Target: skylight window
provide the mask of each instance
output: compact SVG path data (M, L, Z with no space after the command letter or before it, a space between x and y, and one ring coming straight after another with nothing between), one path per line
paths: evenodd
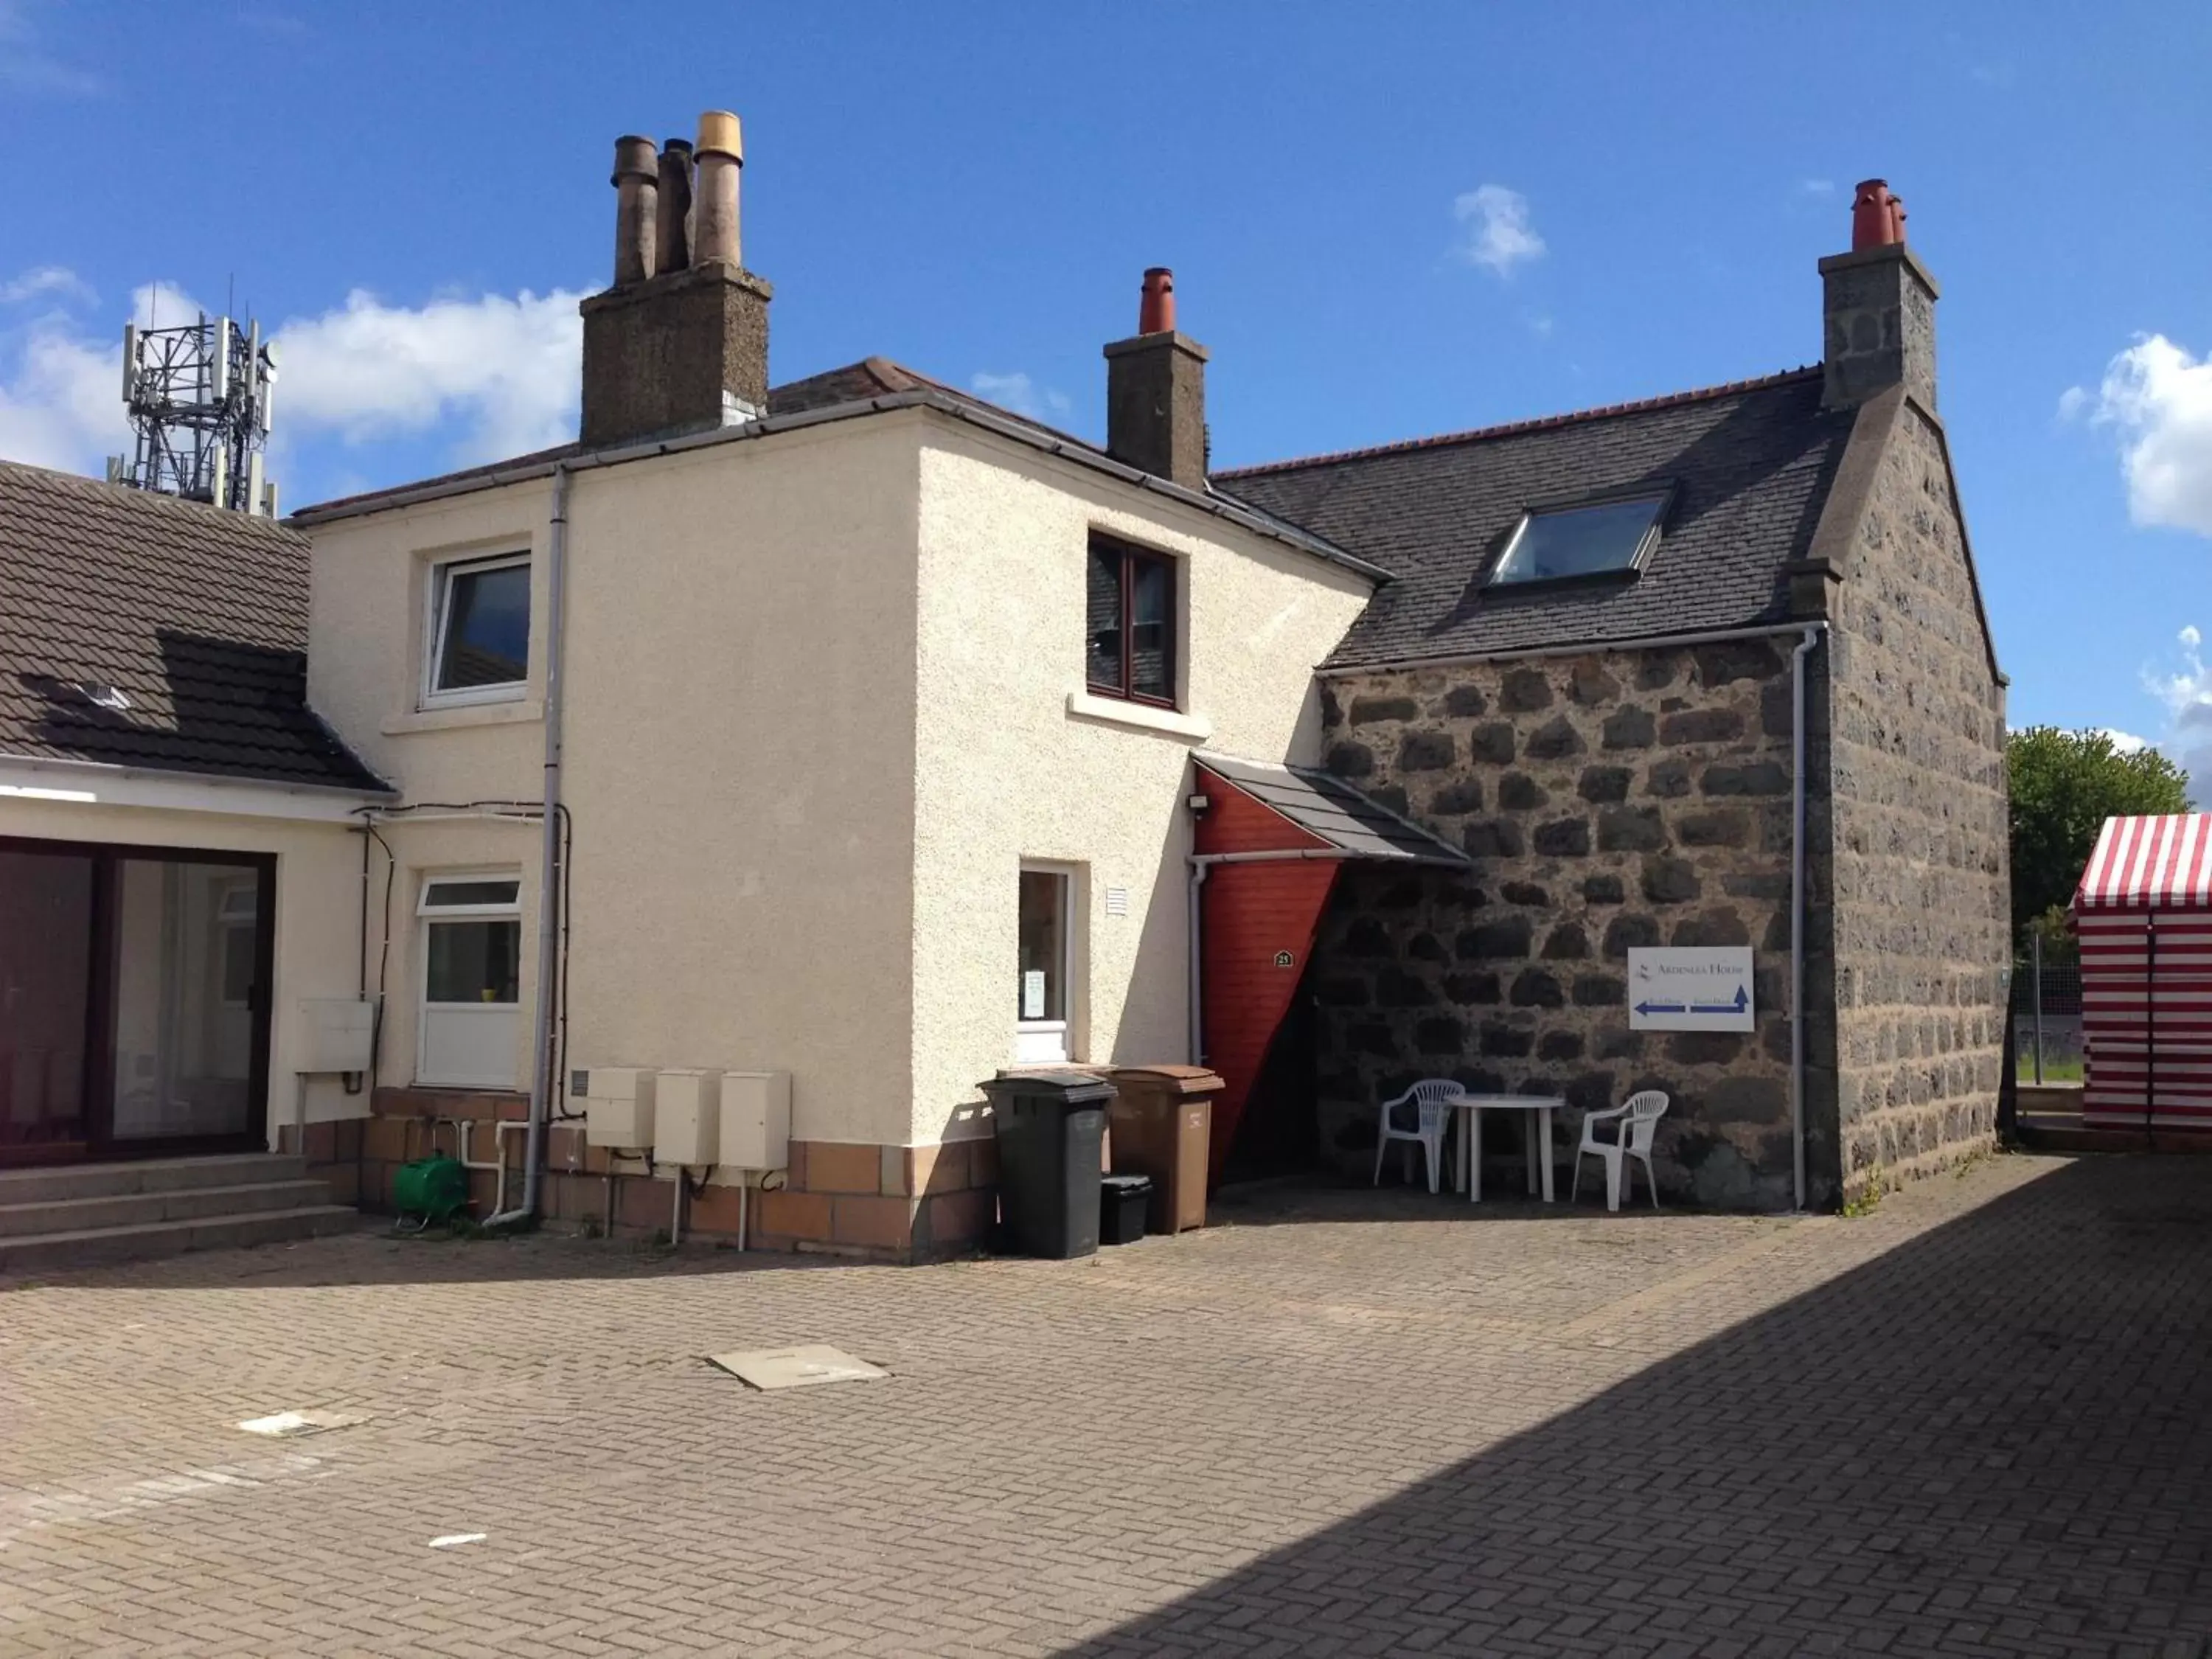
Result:
M1527 512L1487 581L1492 586L1618 574L1631 574L1640 569L1658 540L1658 526L1668 500L1664 494Z

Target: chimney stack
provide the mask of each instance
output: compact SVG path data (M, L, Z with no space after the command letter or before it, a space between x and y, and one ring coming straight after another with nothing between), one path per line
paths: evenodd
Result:
M1852 250L1819 261L1824 282L1823 404L1830 408L1850 408L1897 385L1933 410L1936 405L1934 307L1941 291L1931 274L1906 246L1905 204L1878 178L1858 184L1852 206Z
M701 117L694 208L694 145L672 138L656 153L650 140L629 136L617 141L613 183L618 191L614 283L583 301L584 343L581 436L586 447L601 447L742 423L766 414L768 394L768 308L773 289L739 264L738 171L743 161L740 128L736 115L715 110Z
M1163 266L1146 270L1141 292L1138 335L1105 346L1108 366L1108 451L1115 459L1201 493L1207 487L1204 374L1209 354L1204 347L1176 331L1173 274Z

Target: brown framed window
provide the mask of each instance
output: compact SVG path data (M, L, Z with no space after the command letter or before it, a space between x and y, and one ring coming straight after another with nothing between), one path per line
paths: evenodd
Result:
M1091 692L1169 708L1175 707L1176 661L1175 560L1102 534L1092 535L1089 548L1086 599L1087 681Z

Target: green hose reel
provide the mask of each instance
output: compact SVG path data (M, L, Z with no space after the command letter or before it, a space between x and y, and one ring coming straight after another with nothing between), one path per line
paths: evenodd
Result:
M393 1182L393 1200L403 1226L419 1232L434 1224L447 1224L466 1211L471 1203L466 1171L461 1164L449 1156L435 1155L404 1164L397 1171Z

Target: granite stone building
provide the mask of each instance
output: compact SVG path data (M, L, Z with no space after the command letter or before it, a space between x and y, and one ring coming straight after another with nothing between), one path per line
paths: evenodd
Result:
M1555 1091L1589 1109L1655 1085L1674 1098L1659 1139L1661 1186L1677 1198L1728 1206L1823 1206L1991 1144L2001 1066L2008 885L2003 692L1936 400L1933 276L1903 241L1901 210L1877 183L1860 187L1851 252L1822 260L1824 359L1819 366L1613 408L1236 471L1223 487L1394 573L1322 667L1326 767L1468 853L1466 872L1347 871L1328 907L1310 977L1324 1143L1348 1164L1373 1145L1372 1102L1417 1076L1446 1073L1486 1090ZM1746 945L1754 951L1753 1032L1632 1030L1625 963L1634 946Z

